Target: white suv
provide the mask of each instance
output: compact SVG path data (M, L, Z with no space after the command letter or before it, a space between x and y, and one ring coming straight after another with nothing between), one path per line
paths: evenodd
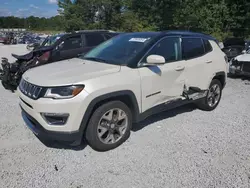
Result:
M88 144L97 151L106 151L118 147L129 137L131 128L134 122L138 122L155 113L189 103L195 103L200 109L209 111L216 108L221 98L222 90L226 83L227 65L224 54L219 47L215 39L204 34L188 32L170 31L166 32L149 32L127 33L117 36L101 44L83 56L31 69L24 74L18 88L23 118L29 128L39 137L44 139L64 141L72 145L79 145L84 137Z

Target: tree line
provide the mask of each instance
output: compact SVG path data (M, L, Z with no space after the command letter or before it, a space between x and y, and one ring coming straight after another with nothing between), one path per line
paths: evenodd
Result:
M25 28L29 30L44 31L51 30L59 31L64 30L63 21L61 20L63 20L62 16L57 16L49 18L41 18L32 16L25 18L13 17L15 16L11 16L7 17L0 17L0 28Z
M175 29L196 31L210 34L219 39L222 39L229 36L246 37L250 35L250 0L162 0L58 0L59 11L59 15L51 18L40 18L34 17L22 18L8 17L0 18L0 27L23 27L35 30L56 30L71 31L85 29L105 29L128 32L135 31L154 31Z

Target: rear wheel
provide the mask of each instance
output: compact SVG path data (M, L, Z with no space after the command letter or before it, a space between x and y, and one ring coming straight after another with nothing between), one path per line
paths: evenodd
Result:
M119 146L129 138L130 132L132 125L132 115L130 109L125 104L120 101L112 101L102 105L95 110L90 120L85 133L85 137L88 143L94 150L99 151L107 151L115 148Z
M220 81L216 79L213 79L211 83L208 91L206 97L202 99L196 103L197 107L201 109L201 110L210 111L214 110L218 105L220 101L222 93L222 85Z

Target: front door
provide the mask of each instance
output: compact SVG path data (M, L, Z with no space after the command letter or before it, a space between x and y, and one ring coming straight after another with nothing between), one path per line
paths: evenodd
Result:
M181 60L181 43L179 37L166 37L157 42L157 43L146 55L142 61L142 63L146 63L146 58L150 55L160 55L164 57L166 62L162 65L156 66L144 66L138 69L141 77L142 103L142 110L143 112L149 109L158 105L182 96L185 80L184 76L185 66L185 61Z

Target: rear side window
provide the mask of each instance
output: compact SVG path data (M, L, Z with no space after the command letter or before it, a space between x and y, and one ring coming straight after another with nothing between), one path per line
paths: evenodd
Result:
M87 46L91 47L96 46L105 41L104 37L100 34L92 33L88 33L90 34L85 34L87 43Z
M74 49L81 48L82 43L81 36L82 35L76 35L78 36L73 36L65 39L59 46L60 49L63 50L70 50Z
M204 49L205 49L205 53L211 52L212 51L212 47L209 41L205 39L203 39Z
M201 38L182 38L182 55L183 59L188 59L195 58L201 56L205 54L205 52L202 40Z

